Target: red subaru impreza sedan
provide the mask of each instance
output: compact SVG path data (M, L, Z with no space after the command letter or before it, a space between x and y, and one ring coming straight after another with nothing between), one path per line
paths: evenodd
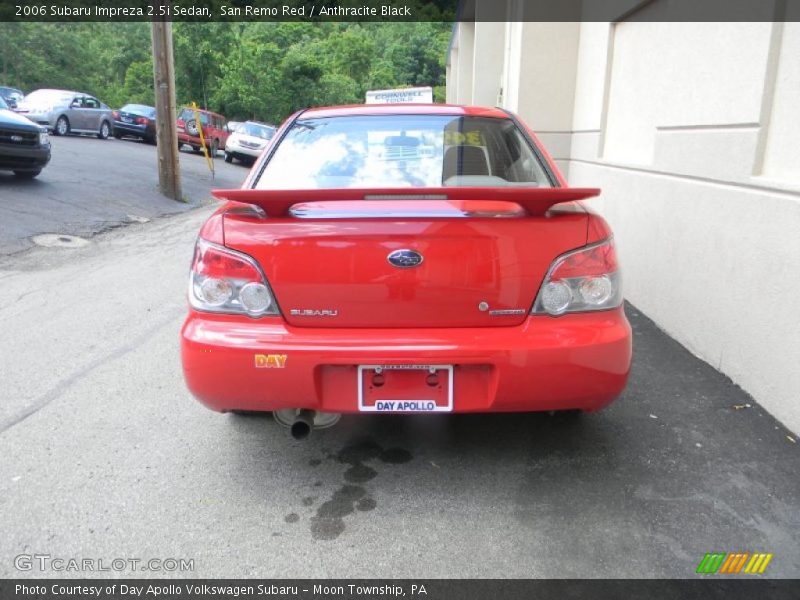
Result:
M239 190L215 190L214 195L227 201L204 223L197 241L189 282L189 312L182 330L182 364L189 389L204 405L221 412L269 411L297 437L306 437L312 428L333 425L342 413L411 413L597 410L611 403L626 386L631 359L631 330L623 311L620 273L609 225L581 201L600 194L597 188L570 188L534 134L514 115L500 109L439 105L365 105L305 110L286 120Z

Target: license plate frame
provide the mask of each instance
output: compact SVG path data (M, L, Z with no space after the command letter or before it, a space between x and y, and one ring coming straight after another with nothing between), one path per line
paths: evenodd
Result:
M357 371L357 386L358 408L359 412L376 413L448 413L453 411L454 383L454 372L453 365L436 364L426 365L417 364L411 365L370 364L366 365L359 365ZM437 403L435 398L415 398L401 399L395 398L383 400L376 399L375 404L365 405L364 383L365 371L374 371L378 369L385 371L429 371L434 368L436 372L443 371L447 373L446 405L441 405ZM388 402L415 403L416 408L378 408L378 402ZM422 408L423 404L433 402L433 408Z

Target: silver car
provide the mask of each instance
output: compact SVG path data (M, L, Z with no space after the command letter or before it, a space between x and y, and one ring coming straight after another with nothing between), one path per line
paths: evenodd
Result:
M30 93L18 104L17 111L32 120L47 127L57 135L63 135L84 133L93 134L102 139L106 139L113 134L113 123L112 112L110 108L92 96L81 92L47 89L41 89Z

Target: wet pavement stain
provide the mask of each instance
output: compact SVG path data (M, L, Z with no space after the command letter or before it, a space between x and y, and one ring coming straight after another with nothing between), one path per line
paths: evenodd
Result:
M333 494L332 498L321 505L311 520L311 531L313 539L326 540L332 540L339 536L345 529L344 517L354 513L356 502L360 500L366 495L366 490L361 486L345 485Z
M370 497L360 498L356 503L356 509L363 512L370 511L375 509L377 505L376 501Z
M311 496L307 497L303 497L302 502L303 506L308 507L312 506L314 502L316 499L316 497L312 497Z
M344 475L345 480L351 483L363 483L372 479L377 475L377 471L366 465L360 463L350 466Z
M292 524L298 522L300 517L297 513L291 513L287 514L284 518L284 522Z
M321 504L310 521L310 529L313 538L317 540L333 540L340 536L346 529L344 518L357 512L366 512L374 510L377 506L376 500L370 496L365 488L360 485L374 479L379 472L365 462L377 461L387 464L397 465L409 462L413 457L409 451L401 448L384 449L372 439L366 439L351 444L345 447L335 455L328 453L327 458L349 466L343 476L345 483L332 495L331 499ZM310 506L316 498L308 497L303 499L304 506ZM322 482L316 481L313 486L319 487Z

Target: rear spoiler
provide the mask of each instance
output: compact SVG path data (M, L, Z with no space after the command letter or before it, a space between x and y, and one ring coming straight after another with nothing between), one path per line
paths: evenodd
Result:
M561 203L591 198L600 195L600 188L534 188L512 187L437 187L433 188L395 188L383 189L367 188L280 190L233 189L220 189L212 190L212 195L219 199L251 204L260 207L270 217L286 217L290 208L296 204L312 202L324 202L383 201L393 202L409 200L418 201L503 201L516 203L527 211L529 215L543 215L550 207Z

